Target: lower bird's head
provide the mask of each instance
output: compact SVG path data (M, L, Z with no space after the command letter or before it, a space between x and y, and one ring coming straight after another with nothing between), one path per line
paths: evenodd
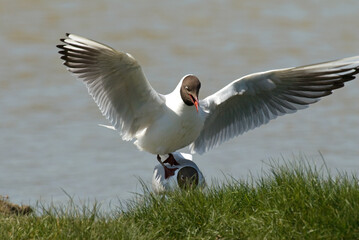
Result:
M193 188L197 187L199 182L199 176L198 172L195 168L188 166L187 166L180 169L177 175L177 182L180 188L184 189Z
M199 92L201 85L200 81L199 80L196 76L192 75L189 75L185 76L182 82L182 85L180 89L180 94L183 101L187 106L195 106L198 113L198 105L199 107L198 100Z

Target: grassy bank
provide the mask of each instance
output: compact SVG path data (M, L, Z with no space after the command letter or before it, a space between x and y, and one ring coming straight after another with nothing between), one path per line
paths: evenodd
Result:
M0 214L0 239L264 239L359 239L359 187L357 178L343 174L330 177L327 172L322 172L310 167L306 164L289 164L287 165L275 166L258 180L253 181L239 182L233 180L210 187L205 190L179 191L169 193L165 196L156 196L146 191L139 199L127 204L127 210L114 209L111 214L101 214L96 205L92 206L74 206L71 202L65 206L55 206L42 207L38 210L44 213L34 213L25 216L5 214Z

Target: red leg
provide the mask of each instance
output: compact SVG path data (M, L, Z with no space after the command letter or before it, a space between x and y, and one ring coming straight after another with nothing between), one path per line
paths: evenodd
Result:
M165 165L161 160L160 156L158 155L157 154L157 159L163 167L165 172L165 179L169 178L171 176L175 175L175 171L179 168L169 168L166 166ZM176 163L178 164L177 161ZM173 156L172 157L173 159Z
M169 163L171 166L176 165L180 165L175 159L173 156L173 154L169 153L169 157L162 163Z

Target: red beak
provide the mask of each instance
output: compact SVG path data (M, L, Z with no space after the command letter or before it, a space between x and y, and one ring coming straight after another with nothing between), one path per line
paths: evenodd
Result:
M195 105L197 111L198 113L198 105L199 107L198 99L190 94L189 94L194 105Z
M199 101L195 100L194 104L196 108L196 109L198 113L198 102Z

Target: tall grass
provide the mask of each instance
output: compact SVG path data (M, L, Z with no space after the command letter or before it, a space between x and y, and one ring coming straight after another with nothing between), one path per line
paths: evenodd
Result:
M238 181L232 179L220 184L216 184L204 190L176 191L170 192L165 195L154 195L144 186L144 194L109 213L102 213L97 205L76 206L72 201L63 206L38 206L40 213L24 216L0 215L0 239L266 239L359 239L359 186L357 177L345 174L337 174L333 176L327 171L311 167L308 163L296 161L281 165L272 163L271 169L256 180Z

